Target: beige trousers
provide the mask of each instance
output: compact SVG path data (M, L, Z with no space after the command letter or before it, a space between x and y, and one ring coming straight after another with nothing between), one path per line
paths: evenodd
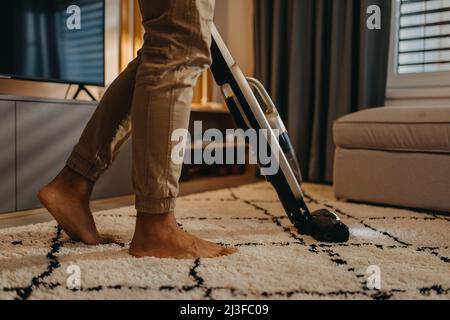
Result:
M172 132L177 129L187 129L189 120L194 86L198 77L211 63L210 47L211 43L211 29L215 0L140 0L140 5L145 33L143 46L138 55L109 87L81 136L67 162L67 166L94 182L110 167L125 142L132 136L133 161L132 176L136 199L136 209L140 212L155 214L166 213L174 210L182 167L171 162L171 152L176 143L171 141Z

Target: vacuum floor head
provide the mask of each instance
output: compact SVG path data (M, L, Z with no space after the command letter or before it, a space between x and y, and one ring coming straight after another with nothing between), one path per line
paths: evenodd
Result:
M342 222L336 213L325 209L321 209L311 213L307 221L308 227L308 234L314 237L318 241L335 243L346 242L349 240L350 233L349 232L349 228L344 224Z

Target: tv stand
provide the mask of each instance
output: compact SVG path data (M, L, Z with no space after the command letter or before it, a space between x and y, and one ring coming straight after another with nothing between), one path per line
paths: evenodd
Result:
M84 91L93 101L97 101L97 100L87 88L85 85L78 85L78 88L76 92L73 97L74 100L76 100L81 92Z
M97 102L74 100L0 95L0 155L0 215L5 212L23 211L42 207L35 197L40 188L53 178L64 165L85 126L97 108ZM97 182L93 195L93 199L102 199L133 194L133 187L131 181L131 148L131 144L127 143L111 168ZM49 122L58 122L55 126Z

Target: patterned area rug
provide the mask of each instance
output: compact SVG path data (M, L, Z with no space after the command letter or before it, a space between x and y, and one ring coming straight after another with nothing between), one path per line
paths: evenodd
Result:
M117 235L124 241L123 246L113 245L90 247L70 241L54 222L0 230L0 298L5 299L412 299L448 299L450 295L450 216L399 209L340 202L334 199L330 187L309 184L305 186L308 201L312 209L325 206L336 210L351 229L351 241L346 244L321 244L309 237L301 236L292 228L270 184L260 183L238 188L189 196L178 200L178 217L184 228L206 239L239 248L239 252L233 256L221 258L179 261L152 258L134 259L126 253L134 226L135 212L133 208L124 208L95 213L100 230ZM67 279L72 273L80 271L81 287L77 290L67 289ZM367 289L367 278L379 280L380 289Z

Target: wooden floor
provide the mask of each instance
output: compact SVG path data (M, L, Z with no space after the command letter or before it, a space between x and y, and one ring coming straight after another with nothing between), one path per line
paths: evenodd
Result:
M219 178L207 178L186 182L180 184L180 196L185 196L191 194L217 190L220 189L234 187L261 181L261 179L256 177L253 172L248 174L240 176L235 176ZM53 219L46 209L37 209L32 210L3 214L0 214L0 229L38 223L47 222ZM98 200L96 200L91 202L91 208L93 212L134 205L134 195Z

